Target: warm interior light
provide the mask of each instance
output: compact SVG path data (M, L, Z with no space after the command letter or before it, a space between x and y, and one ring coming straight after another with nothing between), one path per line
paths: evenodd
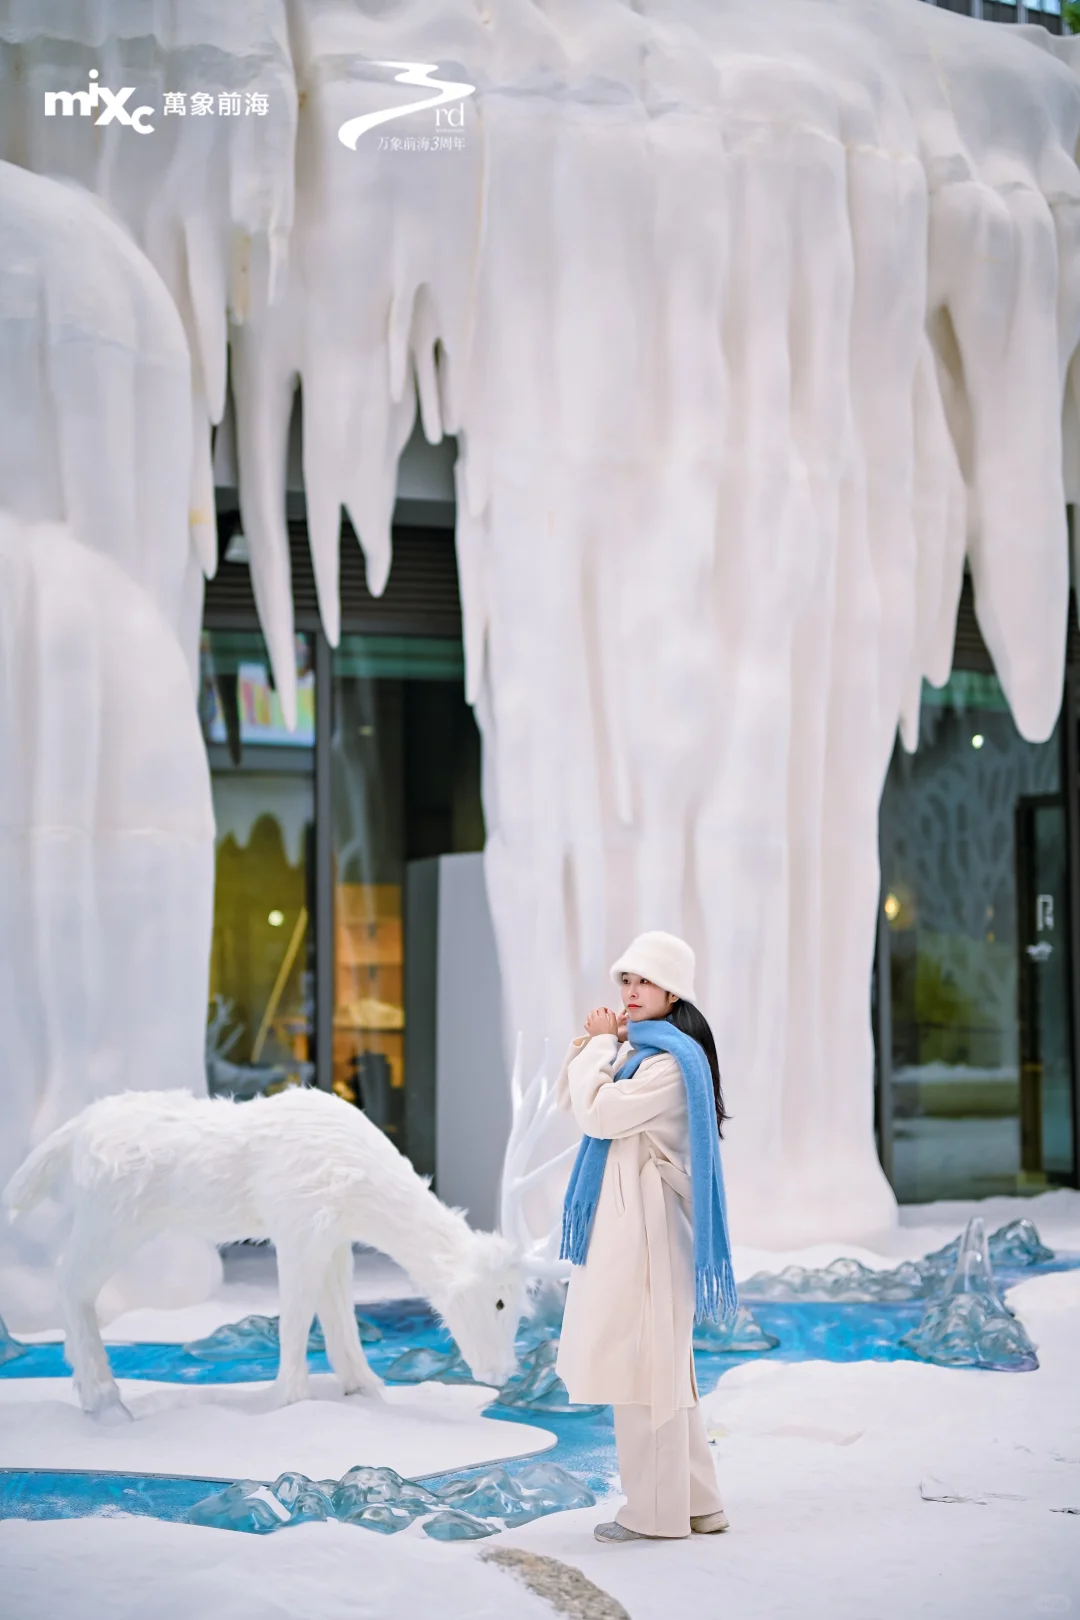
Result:
M269 912L268 917L268 923L273 927L281 927L284 921L284 913L278 909L274 909Z
M887 919L891 922L895 920L899 914L901 907L900 902L895 894L889 893L884 902L884 909Z
M976 733L971 739L973 748L980 749L983 745L985 740L983 735Z

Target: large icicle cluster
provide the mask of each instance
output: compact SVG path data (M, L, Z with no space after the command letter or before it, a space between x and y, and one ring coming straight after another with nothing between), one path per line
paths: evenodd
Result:
M33 87L5 101L2 152L24 165L72 174L108 197L173 291L192 346L195 440L223 404L226 317L231 328L241 497L257 598L286 712L294 694L283 462L295 384L303 389L306 504L324 624L337 640L337 529L344 504L362 540L373 590L387 578L397 458L420 408L426 436L458 435L458 545L470 694L483 731L488 876L511 1031L522 1030L525 1074L608 988L604 967L639 927L685 932L699 952L700 999L717 1032L732 1117L726 1163L736 1237L782 1243L878 1226L895 1210L873 1148L869 992L878 892L877 809L897 726L914 743L921 681L946 678L965 553L984 634L1023 735L1046 738L1060 706L1068 579L1064 501L1080 486L1078 83L1070 40L979 23L912 0L440 0L372 7L345 0L260 5L36 6L16 0L4 15L5 71ZM168 124L144 140L116 131L75 161L76 126L43 127L34 100L61 69L79 78L92 60L109 82L278 88L285 114L275 126ZM430 107L341 143L345 120L421 98L385 64L410 61L467 84L458 146L379 143L379 133L431 137L439 126ZM247 243L258 244L266 296L235 295ZM193 480L198 539L207 467L197 447ZM288 164L296 104L295 213L285 266L293 176Z
M237 405L248 541L283 556L282 459L294 375L304 391L306 497L324 618L333 638L339 505L353 516L376 590L387 574L395 459L413 424L414 378L427 435L458 434L458 545L470 690L484 734L487 871L512 1030L524 1030L526 1072L604 990L604 965L639 927L684 931L699 949L701 999L717 1030L732 1111L729 1183L737 1235L779 1242L887 1223L895 1206L873 1150L869 991L878 891L877 806L898 723L914 742L921 678L945 679L966 550L982 626L1022 733L1047 737L1060 703L1068 584L1061 422L1080 315L1076 152L1080 84L1041 30L1024 37L909 0L686 0L441 3L378 9L311 0L298 9L294 46L303 91L294 246L286 301L239 335ZM344 119L417 95L392 83L387 61L426 61L473 85L459 152L348 147L336 135ZM400 134L434 130L430 110L393 125Z

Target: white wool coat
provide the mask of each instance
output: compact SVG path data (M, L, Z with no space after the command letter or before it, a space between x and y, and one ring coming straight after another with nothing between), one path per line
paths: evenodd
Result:
M573 1402L649 1405L654 1429L670 1419L677 1409L694 1405L698 1397L691 1352L695 1298L689 1171L689 1130L684 1078L675 1057L665 1053L645 1058L634 1075L615 1083L612 1076L631 1051L611 1034L577 1039L567 1054L556 1088L559 1105L572 1111L583 1133L611 1140L585 1263L572 1270L556 1366Z

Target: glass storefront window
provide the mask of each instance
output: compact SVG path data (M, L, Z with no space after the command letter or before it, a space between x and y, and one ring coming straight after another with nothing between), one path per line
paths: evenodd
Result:
M463 650L458 639L346 634L330 659L330 725L327 737L316 738L315 636L297 636L298 725L286 731L262 637L256 630L212 628L202 634L199 713L210 765L217 831L215 906L206 1062L209 1091L245 1098L293 1084L324 1084L360 1107L406 1152L405 892L409 862L483 849L479 733L464 694ZM331 854L332 959L316 960L316 848ZM324 996L333 1008L333 1038L325 1072L316 1050L316 1003ZM430 1099L413 1097L416 1149L429 1169ZM316 754L325 746L329 754L329 802L317 812Z
M1019 736L996 676L956 671L943 689L924 686L918 750L910 757L897 742L881 803L880 838L884 919L879 933L878 1030L888 1032L889 1052L880 1054L883 1155L901 1203L1033 1191L1071 1180L1072 1144L1065 823L1061 794L1058 731L1044 744L1030 744Z
M311 881L314 827L314 680L311 637L297 636L298 724L294 732L287 731L259 631L209 629L202 635L199 713L209 759L216 826L215 900L206 1060L209 1092L244 1097L313 1081L314 972Z
M417 637L345 635L333 656L332 763L335 982L334 987L333 1087L338 1094L358 1103L407 1153L405 1096L404 897L407 862L428 856L483 848L484 833L480 799L479 735L463 692L463 656L460 641Z

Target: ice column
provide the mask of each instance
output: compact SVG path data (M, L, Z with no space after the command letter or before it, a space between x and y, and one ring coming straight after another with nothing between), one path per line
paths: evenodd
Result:
M7 1045L0 1097L0 1183L44 1134L96 1096L125 1088L202 1087L213 877L213 822L208 770L184 647L201 597L201 575L187 520L191 428L189 355L181 320L160 276L119 225L85 192L0 162L0 1017ZM33 1268L51 1257L63 1224L46 1210L32 1231L0 1233L0 1301L13 1324L30 1327L51 1319L48 1273ZM217 1263L196 1245L170 1245L151 1270L198 1291Z
M128 1088L201 1087L213 883L213 819L206 759L180 645L153 599L111 559L97 554L59 526L29 525L0 514L0 1017L5 1033L5 1069L0 1097L0 1181L5 1181L32 1144L94 1097ZM15 1327L49 1318L49 1289L9 1265L46 1261L59 1233L47 1218L28 1232L4 1233L0 1285L5 1314Z

